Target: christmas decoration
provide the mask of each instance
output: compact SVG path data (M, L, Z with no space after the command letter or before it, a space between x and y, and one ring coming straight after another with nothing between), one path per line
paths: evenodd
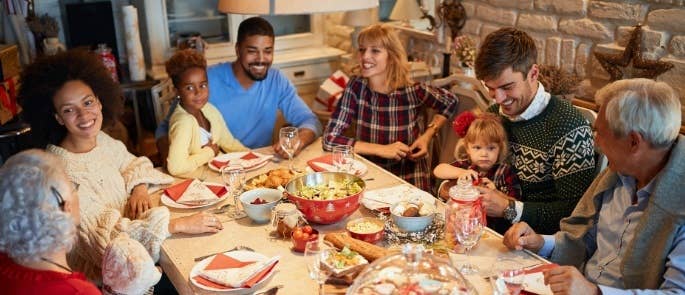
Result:
M471 124L476 118L475 114L473 112L469 111L464 111L456 117L453 123L452 127L456 134L463 138L466 134Z
M570 73L561 69L557 66L549 65L542 65L539 67L540 71L539 80L544 86L546 91L553 95L566 95L574 93L582 79L574 73Z
M642 25L638 24L632 32L628 43L622 53L612 54L595 52L594 54L600 64L610 75L612 81L630 78L648 78L653 79L674 67L673 63L664 62L656 60L646 60L643 55L642 48Z

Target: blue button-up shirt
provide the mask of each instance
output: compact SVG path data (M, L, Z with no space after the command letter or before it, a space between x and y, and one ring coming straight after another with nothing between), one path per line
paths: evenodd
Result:
M623 290L623 282L620 266L628 246L635 235L636 227L648 203L652 188L658 176L640 190L636 190L636 178L619 174L619 177L614 189L606 191L601 197L601 214L598 214L596 225L586 236L586 244L590 247L597 247L585 266L585 275L588 280L598 284L604 294L685 294L685 228L681 226L677 231L676 240L668 256L664 281L659 290ZM544 235L545 244L538 253L548 257L554 249L555 240L553 235ZM645 263L649 263L649 258L645 256ZM635 197L636 203L632 204Z

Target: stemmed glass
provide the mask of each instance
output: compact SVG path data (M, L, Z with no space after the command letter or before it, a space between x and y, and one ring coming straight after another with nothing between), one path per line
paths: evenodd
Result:
M318 284L319 295L323 295L324 293L323 285L331 274L331 270L323 264L332 254L333 249L331 245L325 242L321 239L306 242L304 255L307 265L308 272L311 279L315 280Z
M461 210L459 213L454 222L456 238L465 249L466 259L466 263L461 267L460 271L466 275L478 273L478 268L474 265L470 263L469 256L471 248L475 246L481 237L483 227L481 221L481 216L475 216L468 210Z
M229 189L229 192L233 198L234 207L230 208L227 214L231 218L238 219L246 216L246 214L241 208L238 196L242 193L242 189L245 182L245 171L241 165L230 164L221 168L221 175L224 182Z
M297 150L301 143L300 140L297 127L282 127L279 132L279 143L281 147L288 156L289 158L289 170L294 171L293 164L293 159L295 151Z
M354 151L352 146L348 145L341 145L339 146L334 146L332 150L332 157L333 163L336 168L337 172L343 172L347 173L354 174L352 169L354 160Z

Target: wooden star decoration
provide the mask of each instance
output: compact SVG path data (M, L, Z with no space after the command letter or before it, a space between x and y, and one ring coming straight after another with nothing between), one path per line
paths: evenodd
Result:
M611 77L611 81L632 78L646 78L653 79L674 67L672 63L655 60L648 60L643 57L642 46L642 25L638 24L632 32L628 43L622 53L614 54L594 52L594 54L601 66L608 72Z

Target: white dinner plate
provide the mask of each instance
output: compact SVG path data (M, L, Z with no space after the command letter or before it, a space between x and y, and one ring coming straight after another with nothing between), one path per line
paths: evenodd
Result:
M368 167L362 162L358 160L355 159L352 164L352 168L356 176L361 176L365 175L368 171ZM328 163L314 161L313 164L323 169L328 172L337 172L337 168L333 165L327 164ZM310 171L315 172L315 170L308 166L307 167Z
M424 203L429 203L435 205L436 199L429 193L408 184L402 184L395 186L381 189L365 191L361 201L362 205L368 209L373 210L377 210L383 208L389 208L391 205L401 201L420 201Z
M266 276L265 276L251 288L243 288L221 289L211 287L200 284L194 278L200 275L200 272L213 260L215 256L211 256L195 264L190 273L190 280L192 284L202 289L210 291L221 292L225 294L239 295L242 294L251 294L265 286L273 275L276 267L273 267ZM261 261L269 259L269 258L262 254L250 251L236 250L238 251L225 252L224 255L228 256L240 261Z
M213 165L211 161L220 161L222 162L231 161L235 162L231 164L238 164L242 166L245 171L251 171L262 167L267 164L269 159L273 158L273 155L267 155L252 151L250 151L259 158L248 160L244 160L240 158L251 152L249 151L247 151L245 152L234 152L220 155L212 159L208 163L208 167L215 171L220 172L220 168Z
M199 208L213 205L218 203L226 199L230 194L229 188L224 186L228 191L221 197L216 198L216 201L213 201L206 204L192 206L188 205L180 204L176 202L164 193L163 192L160 199L162 203L168 207L182 209L186 209ZM203 182L203 184L209 185L222 186L222 184L210 182Z

